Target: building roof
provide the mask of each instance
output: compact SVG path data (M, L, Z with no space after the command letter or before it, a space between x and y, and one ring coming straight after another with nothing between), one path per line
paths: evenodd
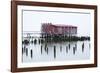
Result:
M69 25L61 24L57 24L47 23L43 23L41 24L50 25L54 27L62 27L62 28L64 27L69 28L67 27L77 28L77 26Z

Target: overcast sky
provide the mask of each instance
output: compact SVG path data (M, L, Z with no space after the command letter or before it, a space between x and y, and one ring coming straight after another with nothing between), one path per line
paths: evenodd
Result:
M41 11L23 11L23 31L36 31L40 32L41 30L41 23L46 23L59 24L70 25L77 26L78 27L77 32L78 30L78 35L80 36L84 35L82 36L89 36L91 32L91 20L90 22L91 15L88 13L82 13L72 12L74 13L70 12L51 12L45 11L47 12Z

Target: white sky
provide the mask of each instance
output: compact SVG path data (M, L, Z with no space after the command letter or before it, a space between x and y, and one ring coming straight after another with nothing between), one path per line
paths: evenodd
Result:
M91 18L90 20L91 16L89 13L80 13L74 12L76 13L65 12L67 13L59 12L48 12L38 11L34 11L30 10L32 11L23 11L23 31L39 31L40 33L41 29L41 23L47 23L60 24L69 25L73 25L78 27L77 32L78 30L78 35L81 36L83 35L86 36L90 35L91 31L91 26L90 28L91 24Z

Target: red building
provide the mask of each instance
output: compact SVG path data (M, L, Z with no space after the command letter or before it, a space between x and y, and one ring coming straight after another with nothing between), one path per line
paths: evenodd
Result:
M42 28L41 29L42 33L50 35L61 35L72 36L76 36L77 34L77 27L75 26L67 25L63 25L59 24L61 25L57 24L47 23L42 23Z

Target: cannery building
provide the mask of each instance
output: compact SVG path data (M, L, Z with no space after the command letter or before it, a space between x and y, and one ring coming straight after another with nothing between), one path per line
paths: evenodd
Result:
M42 23L41 32L46 35L61 35L72 36L76 36L77 34L77 27L75 26L70 25L58 24L46 23Z

